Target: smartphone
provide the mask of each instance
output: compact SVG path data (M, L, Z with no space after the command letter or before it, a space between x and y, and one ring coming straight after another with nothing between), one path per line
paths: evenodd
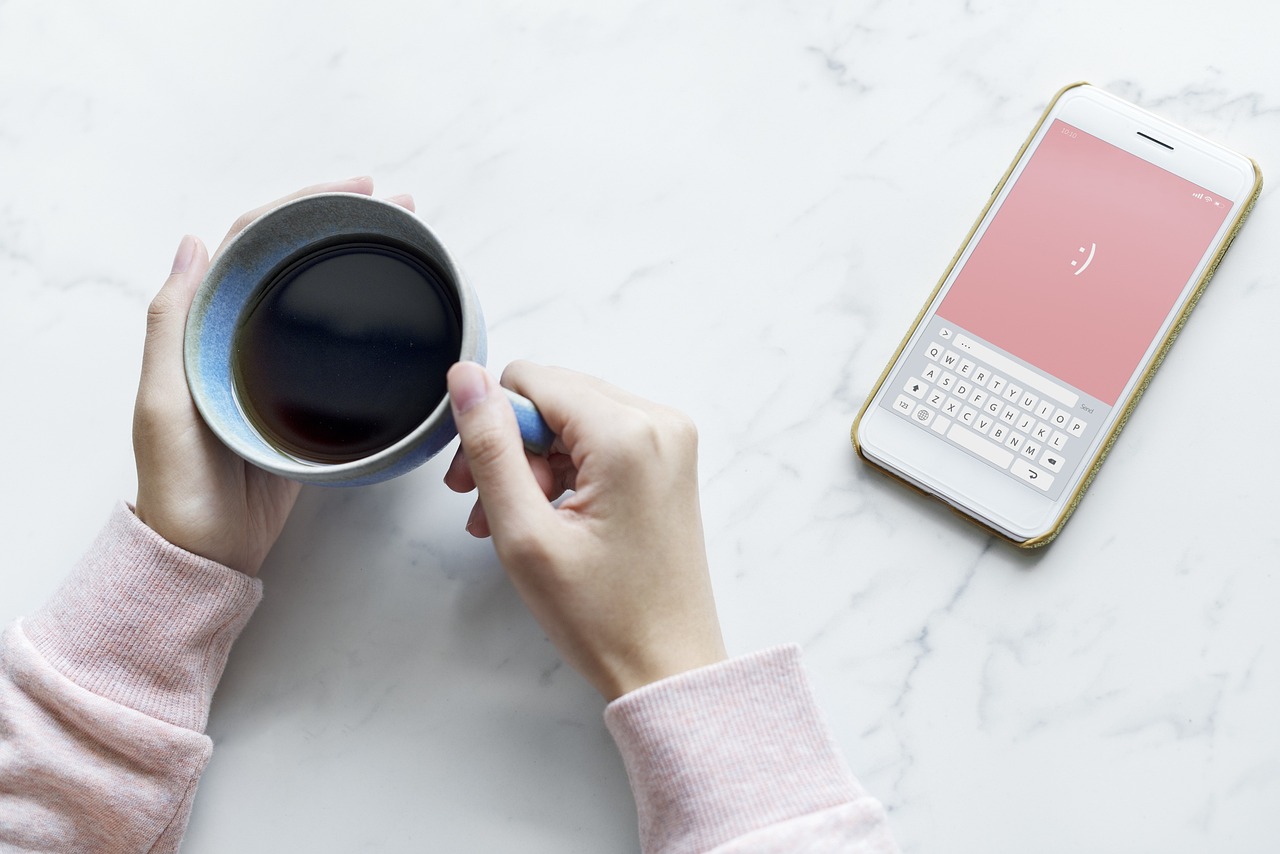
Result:
M1068 85L1055 96L1000 183L852 424L853 445L861 459L947 504L981 526L1020 546L1044 546L1060 532L1257 198L1263 184L1257 163L1089 84Z

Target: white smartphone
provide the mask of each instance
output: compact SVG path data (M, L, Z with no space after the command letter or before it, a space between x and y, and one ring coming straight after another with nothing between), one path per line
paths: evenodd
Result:
M860 411L851 431L856 451L866 461L947 504L984 527L1021 546L1045 545L1061 530L1260 192L1262 176L1253 160L1211 142L1086 83L1064 87L1051 102Z

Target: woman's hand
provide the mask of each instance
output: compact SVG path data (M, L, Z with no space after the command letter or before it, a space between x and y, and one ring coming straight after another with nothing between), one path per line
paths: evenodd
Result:
M526 456L511 408L497 383L478 364L458 363L449 373L449 392L463 446L444 479L457 492L479 489L479 501L467 527L476 536L492 535L497 553L521 596L563 656L609 700L651 682L726 658L709 578L698 499L696 430L688 417L581 374L519 362L508 367L502 384L533 400L558 438L549 458ZM568 491L573 493L555 506L547 501Z
M134 412L133 439L138 478L135 511L140 520L172 544L254 576L283 528L299 490L298 484L270 474L248 464L222 444L205 425L189 395L184 369L183 346L187 316L196 291L211 261L200 239L187 235L178 248L170 276L152 302L148 314L141 378ZM346 181L317 185L244 214L234 223L223 245L264 212L294 198L325 192L372 193L372 179L357 178ZM412 198L394 196L393 200L413 210Z

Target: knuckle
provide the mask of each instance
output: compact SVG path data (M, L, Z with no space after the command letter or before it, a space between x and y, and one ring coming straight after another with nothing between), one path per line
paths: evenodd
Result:
M255 210L241 214L233 223L229 231L230 234L237 234L245 229L257 218L259 211Z
M161 289L152 299L148 305L146 317L146 344L151 344L163 334L163 330L175 322L175 313L180 310L180 306L171 290L167 287Z
M626 444L639 452L660 455L686 452L697 447L698 433L695 422L681 411L665 407L658 407L651 411L641 411L626 421L623 433Z
M618 419L614 429L615 442L612 460L616 472L634 473L652 468L656 465L658 470L682 470L696 464L698 440L697 426L689 417L674 409L660 409L635 411L627 417Z
M504 369L501 375L501 381L504 385L509 381L517 381L521 375L527 374L533 364L525 360L517 359L509 363Z
M149 328L163 321L170 313L173 307L173 299L167 289L162 288L149 302L147 310L147 322Z
M462 438L463 445L468 462L474 473L476 469L486 470L494 466L506 452L508 443L502 430L494 425L478 425L467 431Z
M615 433L621 455L628 460L649 458L660 453L663 445L662 431L658 422L648 413L638 412L618 420Z
M682 448L696 448L699 440L699 435L697 426L693 419L683 412L672 409L667 411L667 419L672 437Z

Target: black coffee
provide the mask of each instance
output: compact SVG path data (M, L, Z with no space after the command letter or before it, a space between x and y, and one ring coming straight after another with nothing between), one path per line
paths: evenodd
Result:
M252 423L274 446L298 458L321 463L349 462L387 448L422 423L446 394L445 373L459 357L461 338L460 314L455 294L442 275L418 255L394 245L377 242L352 242L311 251L291 261L272 278L255 305L249 307L233 344L238 395Z

